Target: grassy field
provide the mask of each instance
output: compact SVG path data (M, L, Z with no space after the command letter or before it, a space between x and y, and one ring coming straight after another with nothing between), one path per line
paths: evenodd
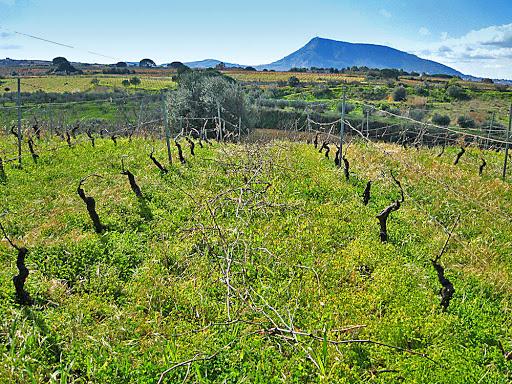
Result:
M332 113L337 111L344 91L347 91L347 101L356 108L348 115L352 118L362 118L365 108L362 104L371 104L380 109L391 110L403 115L410 116L421 122L430 122L435 114L446 115L451 119L451 125L456 125L460 116L473 118L475 125L485 129L490 126L494 116L494 124L500 124L502 128L508 125L509 109L512 92L511 88L499 85L441 78L404 76L397 79L369 78L361 74L331 74L313 73L245 71L231 69L222 72L226 75L243 83L247 89L257 88L263 92L262 98L278 103L282 101L315 103L325 105L324 112ZM172 77L176 73L161 69L136 69L138 73L127 75L114 75L90 74L78 76L41 76L23 77L22 88L23 92L71 93L75 94L125 92L154 92L178 87ZM0 94L16 91L16 79L10 77L0 80ZM447 90L452 85L461 87L466 97L458 99L449 96ZM400 85L406 89L407 99L399 102L393 100L393 93ZM136 76L142 81L139 85L123 86L122 82ZM287 82L292 77L298 77L300 84L291 87ZM10 100L3 105L14 106L14 101ZM301 105L295 111L302 111L306 108ZM254 105L259 100L250 100Z
M112 88L154 91L163 89L174 88L176 84L173 82L171 77L167 77L142 75L81 75L79 76L52 76L24 77L22 80L22 91L31 93L40 91L50 93L54 92L57 93L76 93L94 91L107 91ZM17 81L14 77L0 80L1 89L0 94L5 93L7 88L11 92L17 91ZM138 86L131 85L125 88L122 84L122 80L128 80L135 76L139 77L141 82Z
M311 145L284 140L263 142L265 131L258 131L249 144L196 147L194 158L183 140L187 164L170 166L168 175L161 175L148 158L152 146L161 162L165 159L164 142L138 139L112 141L98 139L94 150L84 137L71 149L61 142L35 142L40 158L36 165L28 157L22 170L6 164L7 180L0 184L0 212L8 212L0 219L13 241L28 248L27 265L30 271L26 286L35 304L25 308L15 304L12 278L16 273L16 253L4 239L0 246L0 382L29 383L158 383L197 383L395 383L509 383L512 379L512 364L499 349L512 350L512 266L510 262L512 187L498 178L503 155L469 148L458 166L452 164L458 148L449 148L438 158L439 149L404 149L395 145L352 142L346 153L352 169L350 180ZM440 310L439 281L430 260L438 255L447 238L445 228L451 228L460 214L460 222L441 261L456 292L447 312ZM389 219L389 243L380 243L376 215L401 194L388 173L392 170L404 186L405 202ZM98 236L76 191L79 180L93 173L84 185L87 195L95 197L100 218L107 230ZM142 188L143 198L136 198L121 171L121 157ZM2 153L14 153L14 137L0 137ZM361 196L368 180L374 181L369 206L363 206ZM477 175L481 156L489 163L482 176Z
M477 124L489 126L494 112L495 114L495 122L504 125L508 124L510 101L512 97L512 90L502 91L491 90L485 85L482 89L478 86L472 90L468 88L463 88L472 97L462 100L457 100L447 97L445 85L431 86L430 93L427 97L419 95L417 90L423 83L417 82L413 85L409 84L405 87L408 94L406 101L395 102L392 97L394 91L401 82L393 82L389 84L380 84L376 82L358 83L329 86L327 95L318 93L318 85L304 85L298 88L290 87L281 87L281 93L280 98L287 100L304 101L312 103L324 103L332 112L337 110L344 91L347 90L347 101L355 107L351 116L362 116L364 104L369 105L376 105L378 108L392 110L405 115L415 111L421 111L421 121L429 121L434 114L449 115L452 125L456 125L458 117L462 115L472 117ZM368 95L380 94L376 98ZM466 86L461 81L460 86Z
M364 77L355 75L335 74L302 73L292 72L271 72L230 70L228 71L224 71L225 74L239 81L246 82L262 82L266 83L283 82L287 82L290 77L294 76L298 78L301 82L324 83L331 81L355 82L364 81Z
M332 74L289 72L263 72L228 70L225 74L248 85L255 85L267 90L273 99L280 100L303 101L311 103L322 103L331 111L337 110L344 91L347 91L347 101L355 107L351 117L363 116L363 103L375 105L379 108L390 109L406 115L413 112L413 117L421 121L430 121L435 114L446 115L450 117L452 125L456 125L459 116L468 116L475 120L476 124L488 127L495 112L494 122L506 126L508 122L510 102L512 95L512 88L494 84L465 81L458 79L437 78L428 76L418 77L403 76L396 79L368 78L362 74ZM467 97L458 99L448 96L447 89L454 85L463 89ZM407 93L407 99L397 102L393 100L393 92L398 87L404 87ZM290 86L287 81L292 77L297 77L301 83L296 86ZM415 116L421 115L420 120Z

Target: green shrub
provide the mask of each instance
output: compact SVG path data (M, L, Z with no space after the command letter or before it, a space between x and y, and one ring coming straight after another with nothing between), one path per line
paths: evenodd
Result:
M441 126L447 126L450 124L451 120L449 116L447 115L442 115L437 113L436 112L432 118L432 123Z
M397 102L404 101L407 99L407 93L406 89L402 86L398 86L393 92L393 100Z
M320 85L313 88L312 92L316 99L330 99L334 97L334 95L331 89L325 85Z
M423 121L424 117L425 119L426 111L422 109L414 109L410 111L410 118L411 118L417 121Z
M362 97L366 100L382 100L386 98L388 94L388 92L384 87L378 86L377 87L365 88L362 92Z
M458 125L462 128L474 128L476 127L476 123L474 119L472 117L468 116L459 116L457 121Z
M137 86L141 84L141 80L140 78L135 76L136 77L131 78L130 81L131 84Z
M292 87L298 87L300 84L300 80L295 76L291 76L288 80L288 85Z
M446 93L450 98L457 100L465 100L469 99L469 97L465 90L461 87L457 85L452 85L447 88Z
M430 95L430 92L426 87L418 85L415 88L415 93L419 96L421 96L426 97Z

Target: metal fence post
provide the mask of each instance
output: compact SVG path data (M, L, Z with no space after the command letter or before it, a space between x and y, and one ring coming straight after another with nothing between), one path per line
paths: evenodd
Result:
M494 110L492 117L492 118L488 131L487 139L486 144L486 149L489 149L490 147L490 140L489 140L492 134L492 133L494 126L496 114L496 113Z
M221 107L219 102L217 102L217 114L218 122L217 141L222 141L222 126L221 111Z
M18 120L17 124L18 148L18 163L21 168L22 166L22 121L21 100L21 80L19 77L17 80L17 104Z
M505 180L506 179L508 162L509 146L510 134L512 127L512 105L511 103L509 114L509 123L506 136L506 144L505 155L503 173L503 180Z
M163 91L162 96L162 103L164 118L164 124L167 150L169 165L172 165L172 158L171 149L170 138L171 136L169 124L168 102L167 92Z
M242 122L242 118L240 115L239 119L238 128L238 143L241 143L241 128Z
M345 118L346 98L346 89L344 89L343 92L342 108L341 115L340 137L340 145L339 160L339 164L338 165L340 169L342 167L343 149L344 134L345 124Z

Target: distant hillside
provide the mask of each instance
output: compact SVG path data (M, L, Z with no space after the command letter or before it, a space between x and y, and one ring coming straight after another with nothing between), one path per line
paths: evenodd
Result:
M183 63L186 65L191 68L195 69L206 68L215 68L218 64L223 63L228 68L237 68L244 67L244 66L237 64L223 62L219 60L213 59L206 59L206 60L190 62Z
M51 66L53 62L49 61L39 60L20 60L7 58L5 59L0 59L0 67L23 67L44 66Z
M366 44L357 44L326 39L316 37L302 48L286 57L271 64L258 66L257 69L264 69L280 71L285 71L295 67L301 67L336 68L340 69L355 66L364 66L382 69L387 68L402 69L408 72L416 71L414 72L433 74L445 74L449 75L462 76L462 74L456 70L445 65L429 60L422 59L414 55L385 46Z

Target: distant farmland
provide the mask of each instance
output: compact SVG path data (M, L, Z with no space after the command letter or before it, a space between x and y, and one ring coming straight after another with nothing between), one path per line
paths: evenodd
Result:
M363 76L341 74L306 73L296 72L273 72L229 70L224 73L235 79L244 82L287 82L291 76L297 77L301 82L320 83L331 81L354 82L365 81Z
M23 77L23 81L22 92L31 92L64 93L77 93L101 90L106 91L115 88L119 89L156 91L167 88L174 88L176 84L171 77L154 76L134 74L124 75L86 75L64 76L49 75L43 76ZM1 80L0 94L7 92L12 92L16 91L17 87L15 78L9 78ZM122 85L123 80L128 80L134 76L138 77L141 81L140 85L126 87ZM10 91L5 91L7 87Z

